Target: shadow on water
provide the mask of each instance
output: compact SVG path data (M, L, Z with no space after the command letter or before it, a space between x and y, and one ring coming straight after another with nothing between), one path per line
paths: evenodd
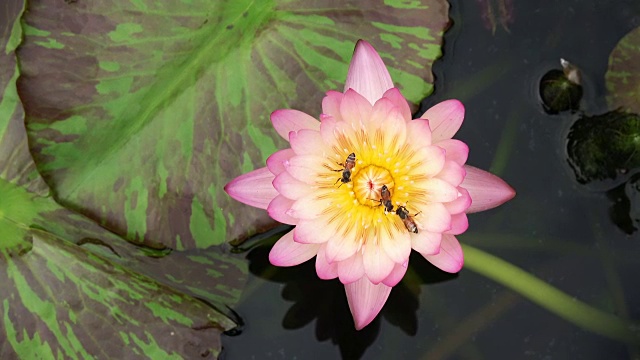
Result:
M370 325L359 331L355 329L343 286L338 279L330 280L320 280L315 273L315 262L311 260L295 267L284 268L272 266L268 260L268 254L275 240L284 233L281 233L263 241L248 252L249 269L251 274L262 279L282 284L281 298L264 299L267 301L281 301L283 306L288 306L287 302L292 302L281 319L282 327L287 330L297 330L310 325L314 327L316 339L321 342L329 341L338 346L342 358L349 359L361 358L367 349L375 343L380 332L381 318L391 325L397 327L408 336L416 335L418 324L417 315L421 285L437 283L455 279L458 275L445 273L429 263L418 254L412 253L410 260L410 275L405 277L401 283L393 289L387 302L380 314ZM227 350L225 358L232 358ZM256 358L260 358L261 354L253 354Z

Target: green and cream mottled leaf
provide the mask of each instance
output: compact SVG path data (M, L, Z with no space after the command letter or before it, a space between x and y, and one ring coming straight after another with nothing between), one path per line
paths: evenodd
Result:
M605 77L608 94L607 99L611 109L621 108L628 111L640 114L640 26L627 34L620 40L612 52L609 57L609 65Z
M397 0L355 1L195 0L191 1L107 0L64 2L56 0L33 0L24 21L25 42L19 51L22 69L18 88L25 107L31 149L39 169L59 202L90 217L129 240L149 244L156 241L176 249L204 247L247 236L275 225L264 211L236 203L223 192L224 184L242 173L264 165L266 156L285 145L270 126L269 113L279 108L293 107L318 116L324 91L342 88L355 42L360 38L368 39L382 55L397 83L411 101L417 102L432 91L430 66L440 54L441 35L448 23L446 1L433 1L428 5Z
M202 354L216 355L220 350L220 333L236 326L224 313L227 306L237 302L247 271L247 263L229 254L223 254L219 247L187 253L155 251L132 245L82 216L61 207L50 198L41 197L0 178L0 285L2 289L0 300L4 316L0 323L8 333L1 351L13 352L23 358L33 358L33 354L62 353L65 358L83 358L84 354L103 355L107 358L126 358L143 355L155 358L177 354L181 358L198 357Z
M24 111L17 94L16 83L19 73L16 64L15 50L21 40L22 32L19 22L14 20L22 13L24 6L24 0L5 0L0 6L0 47L1 51L0 56L0 178L28 187L31 191L44 195L49 192L49 188L37 172L36 168L28 148L26 132L24 126Z
M235 303L244 284L247 271L246 263L218 246L186 253L150 249L133 245L83 216L60 206L48 195L49 189L37 172L28 148L22 108L18 98L15 84L18 74L14 51L21 38L20 15L24 6L24 0L7 0L0 5L0 45L4 50L0 55L0 190L0 307L2 313L0 328L3 335L0 345L0 359L29 358L90 358L87 354L104 358L172 358L214 357L220 352L220 333L236 325L224 314L227 307Z
M129 271L82 248L39 230L30 230L29 234L33 249L19 256L0 252L0 263L7 270L1 272L0 278L3 288L0 298L6 340L20 358L58 358L79 359L95 357L111 359L140 358L158 359L177 358L214 358L220 351L219 335L221 330L235 326L232 322L203 303L183 294L171 290L146 277Z

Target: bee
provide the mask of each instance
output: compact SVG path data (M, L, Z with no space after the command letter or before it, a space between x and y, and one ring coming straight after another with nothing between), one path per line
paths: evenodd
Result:
M338 181L342 182L339 187L343 184L347 183L351 181L351 177L352 169L355 167L356 163L356 157L355 153L351 153L346 159L344 164L340 163L337 165L342 165L343 169L336 170L332 170L337 172L342 171L342 174L340 178L335 182L337 185Z
M418 215L420 213L418 213L414 215L413 216L409 214L409 212L405 206L398 206L397 210L395 212L400 218L407 229L409 231L417 234L418 233L418 229L413 217L414 216Z
M387 186L383 185L380 190L380 194L381 198L377 200L373 199L369 199L371 200L380 202L380 205L383 205L385 208L385 212L393 212L394 207L391 200L391 194Z

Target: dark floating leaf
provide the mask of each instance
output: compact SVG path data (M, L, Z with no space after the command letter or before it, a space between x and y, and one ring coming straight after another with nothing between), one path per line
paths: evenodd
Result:
M631 235L640 229L640 174L636 174L627 182L609 191L606 195L614 202L609 212L611 220L625 233Z
M636 114L619 111L613 111L597 116L583 116L572 125L568 137L567 151L569 163L575 174L577 181L584 184L599 180L615 179L620 175L629 174L640 167L640 117Z
M561 59L562 70L555 69L551 70L544 75L540 81L539 92L542 102L545 111L550 114L555 114L569 110L577 110L582 97L583 91L581 84L581 77L579 69L572 64L565 60Z

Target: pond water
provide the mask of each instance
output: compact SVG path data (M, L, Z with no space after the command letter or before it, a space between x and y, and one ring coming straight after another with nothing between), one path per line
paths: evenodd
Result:
M459 98L466 106L465 124L456 136L470 146L469 164L497 173L518 191L516 198L499 208L470 216L470 229L458 239L517 266L591 306L627 319L640 320L640 289L636 275L640 270L638 221L630 215L623 183L632 173L615 183L584 185L577 183L566 158L566 136L572 123L580 116L580 112L547 115L536 97L539 80L548 71L559 66L560 57L569 60L583 70L584 96L580 108L587 115L607 112L605 79L609 55L620 38L640 24L640 1L538 1L478 0L453 3L450 15L454 23L445 36L444 56L435 64L435 93L424 101L423 109L447 98ZM267 257L269 249L280 233L253 241L254 248L247 252L251 273L243 298L235 309L245 324L234 333L223 337L224 359L308 359L312 358L419 359L640 359L640 349L583 329L500 284L467 268L456 275L444 274L419 256L411 256L409 273L393 291L379 318L363 330L355 332L341 283L317 279L312 261L294 268L277 268L269 265ZM495 33L482 9L495 9ZM501 20L498 9L501 5L512 12ZM620 185L616 191L601 190Z

